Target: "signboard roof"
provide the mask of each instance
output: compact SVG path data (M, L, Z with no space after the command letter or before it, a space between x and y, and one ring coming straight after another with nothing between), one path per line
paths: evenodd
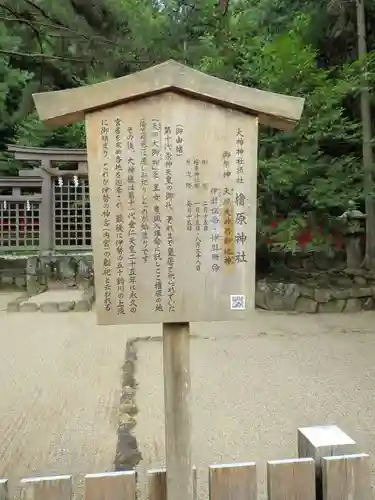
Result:
M97 84L66 90L34 94L34 99L39 116L48 126L60 126L70 124L84 119L85 114L103 108L167 91L172 91L258 116L260 123L284 130L292 129L299 120L302 113L304 102L303 98L287 96L243 86L226 81L203 73L172 60L160 64L133 74Z

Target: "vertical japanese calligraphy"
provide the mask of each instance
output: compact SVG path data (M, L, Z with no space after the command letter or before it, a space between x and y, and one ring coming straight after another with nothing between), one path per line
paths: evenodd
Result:
M236 184L244 184L244 134L242 129L238 128L236 135Z
M182 156L184 153L184 127L181 125L177 125L175 130L176 136L176 156Z
M147 125L145 119L140 119L140 159L141 181L141 230L142 252L142 258L144 263L147 264L149 260L149 216L148 187L149 183L147 167L148 156L147 145ZM130 145L134 146L134 142L130 140L131 136L128 135L128 148L131 152Z
M116 308L118 316L126 313L125 308L125 278L124 255L125 234L124 223L124 209L123 202L124 196L123 175L124 171L123 162L122 122L118 116L115 120L115 183L116 205L116 211L115 215L116 221L116 238L115 242L116 248L116 272L117 302Z
M223 250L224 264L227 266L231 266L235 261L235 256L234 254L235 250L234 227L234 219L233 200L232 202L233 194L233 189L228 188L224 188L223 198L224 196L223 205L223 225L224 231L223 240Z
M247 223L246 205L245 207L246 196L243 192L244 176L244 155L245 151L244 149L245 143L243 130L238 127L236 135L236 188L237 190L235 195L236 215L236 227L240 229L236 233L235 239L239 248L236 253L235 258L236 263L247 263L247 257L243 246L247 238L244 230Z
M200 172L200 160L196 158L194 160L194 188L199 188L201 183Z
M220 189L216 188L211 188L210 192L211 218L212 229L211 240L211 250L212 266L211 264L212 271L217 272L220 270L220 210Z
M129 304L129 312L133 314L137 313L138 303L137 288L136 241L136 226L135 193L135 171L136 167L134 155L133 131L132 127L128 127L128 166L127 170L128 192L128 261L128 270L129 292L128 302Z
M103 156L102 179L102 186L101 190L102 200L102 228L103 250L103 265L104 287L104 307L105 311L110 312L112 309L112 296L111 285L112 263L111 252L110 248L111 244L110 217L110 202L111 204L109 181L109 134L110 130L108 120L101 120L101 139Z
M231 166L230 162L231 158L231 153L228 151L224 151L222 155L223 169L223 175L224 179L226 179L230 178L232 174L231 170Z
M164 126L164 153L165 175L165 208L167 212L166 219L167 245L168 296L168 312L175 312L176 306L175 295L176 297L176 285L175 262L176 258L174 236L174 195L175 197L173 179L173 162L171 128L170 126ZM177 126L176 128L176 141L177 139ZM177 144L176 146L176 155L177 153Z
M154 284L155 300L154 310L160 312L164 311L163 302L162 263L161 245L162 243L162 231L161 206L162 202L161 198L160 177L161 147L161 126L160 121L156 119L152 119L152 166L153 188L152 192L153 200L153 238L154 248L153 259L155 263L155 280ZM164 148L167 148L166 143Z
M193 187L193 175L191 161L192 160L188 159L186 161L186 170L185 174L186 178L185 187L188 189L192 189Z
M201 261L202 253L201 246L202 242L201 235L201 210L200 203L196 201L195 206L195 219L196 241L196 270L199 271L201 270L201 265L202 265Z

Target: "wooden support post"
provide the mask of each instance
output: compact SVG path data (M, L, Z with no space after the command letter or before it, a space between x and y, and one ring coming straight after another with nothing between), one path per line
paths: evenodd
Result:
M358 452L356 442L345 433L338 427L333 424L328 426L318 426L302 428L298 428L298 456L301 458L313 458L315 461L316 487L316 492L317 500L322 500L322 478L321 463L322 457L344 455Z
M85 475L85 491L84 500L136 500L136 474L132 471L123 471L119 472L92 474Z
M9 496L8 491L8 480L6 479L0 479L0 500L8 500Z
M332 457L323 457L322 462L323 486L323 500L372 500L370 457L366 454L351 455Z
M315 491L315 479L314 460L309 457L304 459L291 459L272 461L267 462L267 488L269 500L282 500L286 499L295 500L299 499L308 500L316 500Z
M21 480L21 500L72 500L72 477L68 475L63 476L55 476L39 478L27 478Z
M162 468L163 469L153 469L148 472L148 500L167 500L167 482L166 469ZM197 474L196 467L193 467L193 494L194 500L198 499L197 498Z
M190 404L190 334L189 323L163 323L163 354L164 376L165 408L166 461L167 465L167 494L168 500L193 500L194 492L193 475L191 457L191 427Z
M238 500L257 500L257 485L256 464L252 462L250 463L225 465L211 466L209 469L209 480L210 500L227 500L231 499Z

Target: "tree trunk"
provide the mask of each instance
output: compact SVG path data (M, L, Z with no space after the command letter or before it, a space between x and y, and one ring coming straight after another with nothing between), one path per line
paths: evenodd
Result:
M363 137L363 158L364 180L365 210L366 208L366 247L364 263L365 267L375 269L375 202L373 194L373 154L371 142L372 138L370 98L368 80L367 55L366 36L365 13L364 0L356 0L357 14L358 42L358 55L362 66L361 71L362 78L361 81L361 113Z

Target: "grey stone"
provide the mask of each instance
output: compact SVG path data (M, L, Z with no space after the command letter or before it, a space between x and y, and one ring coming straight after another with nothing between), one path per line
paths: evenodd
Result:
M345 300L330 300L329 302L321 303L319 304L318 308L318 312L321 313L341 313L343 310L345 306L346 302Z
M314 261L317 268L317 269L324 270L328 270L334 267L335 263L333 259L324 253L316 253L314 257Z
M314 313L317 311L317 307L318 305L316 301L311 298L301 296L301 297L298 298L296 302L295 309L297 312L310 313Z
M79 277L84 279L89 277L91 273L91 268L85 258L81 258L77 263L78 273Z
M82 300L86 300L90 302L91 305L94 301L95 297L95 288L91 286L85 290L82 296Z
M40 262L39 258L34 256L35 257L29 257L27 260L26 271L28 275L36 276L38 273L39 268L40 266Z
M268 283L267 288L265 294L265 301L267 310L280 311L290 311L294 310L295 305L296 301L300 294L298 285L291 283Z
M10 286L14 285L15 281L15 279L13 275L5 274L4 273L1 277L1 282L3 285Z
M344 308L344 312L346 313L350 313L359 312L362 310L362 305L360 299L354 298L350 298L352 299L348 299Z
M20 308L20 306L19 302L15 301L12 301L7 304L7 312L19 312Z
M375 310L375 302L373 297L367 297L361 299L362 305L362 309L365 311Z
M31 302L23 302L25 303L21 303L19 308L20 312L36 312L40 309L39 308L38 304Z
M41 289L41 285L39 282L37 277L33 275L28 275L27 278L26 286L29 293L32 295L39 293L40 289Z
M267 287L267 283L262 280L261 280L256 283L255 296L255 306L263 309L267 309L265 297L268 289ZM374 289L374 294L375 292L375 287Z
M300 288L300 294L304 297L308 297L312 299L314 298L314 294L315 290L314 288L307 285L300 285L299 290Z
M136 419L132 416L126 413L124 413L119 415L119 425L128 430L129 430L133 429L136 425Z
M302 260L300 256L299 255L289 254L288 256L287 254L286 265L291 269L301 269L302 267Z
M59 312L68 312L73 310L75 305L75 302L73 301L66 301L62 302L59 302L58 304L58 308Z
M343 277L339 277L334 281L336 282L338 286L349 287L353 285L353 281L351 278L342 276Z
M303 258L301 264L302 264L302 268L306 271L310 271L314 270L315 265L312 259L310 258Z
M332 293L331 290L320 288L316 288L315 290L314 297L317 302L321 303L325 303L329 301L332 297Z
M135 403L129 402L131 403L124 403L120 404L119 409L119 413L122 414L126 413L132 416L137 414L138 413L138 409Z
M59 269L60 279L65 280L70 280L75 278L76 274L75 266L75 262L74 258L66 256L62 257L61 257L57 263L57 265Z
M91 305L89 301L87 300L81 299L82 300L78 300L75 304L74 309L75 312L86 312L91 310Z
M363 276L355 276L354 278L354 282L359 285L364 286L368 285L367 284L367 279Z
M369 287L352 287L354 288L350 289L350 296L354 298L371 297L372 295L372 289Z
M20 287L21 288L25 288L26 286L26 277L25 275L15 276L15 282L16 286Z
M41 312L48 313L54 312L58 312L58 303L56 302L46 302L41 304L40 303L40 308Z
M362 276L366 274L368 272L364 269L358 268L346 268L344 271L346 274L354 276Z
M333 298L340 300L344 300L348 299L352 297L350 288L344 288L342 289L333 289L331 292L332 299Z

